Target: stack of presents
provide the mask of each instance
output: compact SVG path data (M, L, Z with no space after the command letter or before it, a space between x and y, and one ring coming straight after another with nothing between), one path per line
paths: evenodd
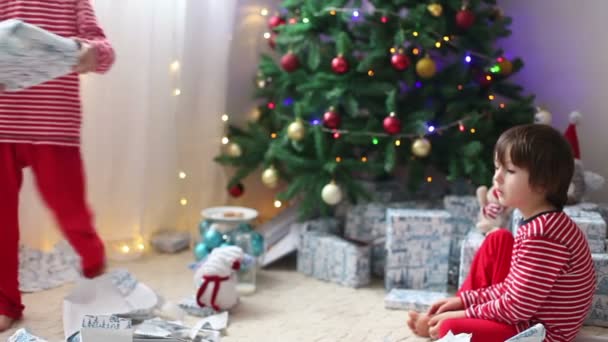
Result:
M467 275L474 255L486 237L474 227L480 210L475 196L447 196L439 200L392 201L389 194L381 201L345 206L336 217L293 223L300 237L297 246L297 271L312 277L350 287L362 287L369 284L373 276L382 277L387 293L384 306L391 309L416 310L426 310L433 301L454 294ZM597 274L597 289L586 324L608 327L608 266L606 214L605 208L589 203L565 207L565 212L573 219L587 236ZM520 217L516 210L512 216L510 230L516 231Z

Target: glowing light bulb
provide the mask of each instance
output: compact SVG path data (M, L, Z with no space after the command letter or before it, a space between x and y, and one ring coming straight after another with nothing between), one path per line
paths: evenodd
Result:
M175 72L179 70L180 66L180 65L179 61L175 60L177 61L172 62L170 66L171 71Z
M188 203L188 202L186 198L182 198L181 200L180 198L180 203L182 206L186 206Z
M260 12L260 13L262 16L266 16L270 13L269 12L267 8L262 8Z
M187 176L185 172L181 171L180 173L179 171L179 178L181 179L185 179Z
M223 145L225 145L229 143L230 141L228 137L223 137L221 141Z
M282 206L282 202L278 200L275 200L274 203L274 207L276 208L280 208Z
M221 117L221 119L223 122L227 122L229 120L229 116L227 114L223 114Z
M130 247L127 245L123 245L121 248L121 252L125 254L129 253L130 251Z
M181 90L178 88L176 88L173 92L174 97L175 96L177 96L181 95Z

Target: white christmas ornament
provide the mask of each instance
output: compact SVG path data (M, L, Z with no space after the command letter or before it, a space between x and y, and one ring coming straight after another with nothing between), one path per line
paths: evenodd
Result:
M539 109L539 110L534 116L534 123L538 124L542 124L549 125L552 123L552 114L548 111L544 109Z
M331 182L323 187L321 195L324 202L330 205L335 205L339 203L342 199L342 192L340 188L333 182Z
M212 308L217 311L232 309L237 303L239 298L236 287L237 283L236 275L235 271L239 270L244 256L242 249L236 246L227 246L214 249L203 264L196 271L194 277L194 284L197 291L196 296L196 300L199 306L203 307L207 306Z

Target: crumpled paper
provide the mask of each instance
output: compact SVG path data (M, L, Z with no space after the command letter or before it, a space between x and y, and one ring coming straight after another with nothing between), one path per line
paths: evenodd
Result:
M116 270L93 279L82 279L64 299L63 312L63 325L66 338L78 331L85 316L92 315L107 315L126 316L133 314L142 316L148 313L152 313L159 301L157 294L146 285L137 281L135 277L126 270Z
M76 281L80 276L80 258L72 248L66 241L61 241L55 245L54 249L49 252L45 252L21 245L19 251L19 279L20 291L25 292L37 292L57 287L70 282Z
M539 323L535 325L524 331L509 339L504 342L540 342L544 341L546 334L546 330L542 324Z
M219 313L212 308L208 306L200 307L193 296L187 298L183 298L179 303L178 306L188 314L192 316L201 317L206 317Z
M7 342L47 342L47 341L40 338L31 334L25 329L22 328L18 330L11 336L10 336Z
M0 22L0 84L4 85L6 91L16 91L30 87L70 73L78 61L79 47L73 39L65 38L35 26L16 19L11 19Z
M436 341L437 342L470 342L472 335L473 334L468 334L462 333L455 335L450 331L448 331L448 333L442 338Z
M180 322L167 321L159 319L146 320L140 325L137 328L134 334L134 342L151 340L160 341L182 341L186 342L190 341L199 342L219 342L221 338L221 334L219 331L208 328L211 326L204 324L198 324L192 328L184 325Z

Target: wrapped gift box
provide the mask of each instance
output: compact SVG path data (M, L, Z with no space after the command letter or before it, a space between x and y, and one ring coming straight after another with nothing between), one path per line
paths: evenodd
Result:
M443 203L446 210L454 217L463 219L467 219L474 223L477 222L480 209L480 207L476 197L474 196L459 196L449 195L444 197Z
M472 230L476 230L475 224L468 219L460 216L455 216L452 213L452 217L449 222L453 225L453 229L452 238L450 242L449 260L448 267L448 284L453 287L457 287L459 283L461 256L463 243L467 233Z
M292 225L292 229L296 229L301 232L309 231L321 232L329 234L337 235L341 234L340 224L338 220L334 218L321 218L317 219L300 222L294 223Z
M592 254L592 258L594 263L596 275L597 287L596 291L596 295L608 295L608 254Z
M568 206L564 208L564 212L576 223L586 236L590 249L591 253L602 253L606 252L606 243L605 241L607 236L606 223L602 216L596 211L584 209L579 205L575 206ZM512 218L512 230L515 235L522 217L521 212L518 210L514 210Z
M592 304L591 309L586 319L583 324L588 325L604 327L608 327L608 295L594 295Z
M357 205L352 206L348 212L346 217L344 234L347 238L358 241L369 243L373 242L386 236L386 221L387 209L430 209L437 208L437 204L430 201L408 201L402 202L385 203L375 202Z
M321 280L330 281L342 285L352 287L360 287L369 284L370 280L370 273L371 269L370 264L371 251L369 246L356 242L345 240L337 236L322 232L312 231L306 231L302 233L298 249L297 266L297 271Z
M466 235L462 243L459 270L458 287L461 286L468 275L471 265L475 255L479 249L481 245L485 239L485 237L479 230L475 228L470 230Z
M448 268L450 248L454 227L450 221L452 216L445 210L388 209L387 214L387 231L386 244L387 256L386 263L385 286L388 291L394 288L421 289L442 292L447 290L448 280Z
M393 208L428 209L437 207L437 203L429 201L407 201L389 203L373 202L351 206L346 215L344 234L346 238L371 244L372 248L372 273L378 276L383 276L385 269L386 252L385 248L386 226L386 209Z
M449 294L445 292L436 292L417 290L393 288L385 297L385 308L389 309L404 310L412 310L420 312L426 312L435 301L449 297Z
M78 63L79 47L74 40L62 37L37 27L18 20L11 19L0 22L0 84L4 85L7 91L16 91L34 86L64 75L71 73L73 67Z

